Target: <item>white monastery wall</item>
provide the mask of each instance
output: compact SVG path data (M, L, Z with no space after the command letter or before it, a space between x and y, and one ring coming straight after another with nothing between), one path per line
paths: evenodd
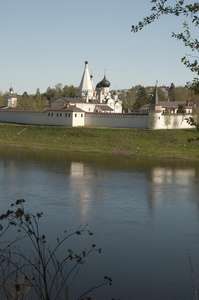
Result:
M191 115L193 114L171 114L167 115L163 114L160 112L156 112L152 111L154 112L149 112L149 119L148 128L151 129L184 129L191 128L186 119L193 116Z
M85 126L104 127L108 127L129 128L148 128L148 115L138 114L133 115L131 114L127 114L101 113L86 113L85 118Z
M22 124L43 125L50 125L71 126L84 126L84 118L85 114L84 113L74 112L48 112L50 111L45 112L41 112L21 111L10 111L6 110L8 111L0 111L0 121L2 122L17 123Z
M156 111L157 112L152 111L148 114L126 114L104 113L92 113L61 111L43 111L45 112L28 111L0 110L0 122L5 122L22 124L43 125L75 126L84 126L103 127L128 128L171 129L182 129L191 128L186 119L192 116L192 114L176 114L166 115Z

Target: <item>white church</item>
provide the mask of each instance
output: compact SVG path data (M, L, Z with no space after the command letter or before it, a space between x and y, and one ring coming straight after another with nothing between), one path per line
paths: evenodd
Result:
M78 92L78 97L74 98L65 97L61 97L55 100L51 103L51 107L54 107L64 105L73 105L81 109L86 112L107 113L122 113L122 101L119 100L116 91L112 96L109 90L110 82L106 78L105 74L103 80L98 83L95 89L93 81L93 76L89 74L88 65L88 61L85 62L85 67L79 87Z

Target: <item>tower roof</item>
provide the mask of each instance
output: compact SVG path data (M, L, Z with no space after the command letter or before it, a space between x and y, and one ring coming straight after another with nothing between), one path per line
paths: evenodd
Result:
M159 99L157 85L156 85L154 89L154 92L151 104L159 105Z
M103 88L108 87L110 86L110 82L106 79L106 75L105 74L103 80L98 83L96 87L99 88L103 87L101 88L105 87Z
M85 91L83 92L91 91L93 90L91 82L89 73L88 68L88 61L85 61L85 67L84 71L79 87L79 94L81 97L81 92Z

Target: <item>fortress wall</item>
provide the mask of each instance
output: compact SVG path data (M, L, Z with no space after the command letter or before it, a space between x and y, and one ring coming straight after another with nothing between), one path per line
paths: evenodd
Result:
M168 114L168 115L156 112L153 112L149 113L149 121L148 128L155 129L186 129L191 128L186 119L193 116L191 115L193 114Z
M0 110L0 122L4 122L22 124L43 125L49 125L70 126L84 126L84 113L82 118L82 114L78 113L67 112L46 112L16 111L4 110ZM77 115L76 117L74 116Z
M84 126L105 127L122 128L165 129L182 129L191 128L191 126L187 123L186 118L193 116L190 114L176 114L166 115L159 112L151 112L147 115L148 114L126 114L104 113L92 113L76 112L46 111L42 112L32 111L27 111L5 110L1 109L0 112L0 122L16 123L21 124L44 125L74 126Z
M148 115L144 114L122 114L106 113L108 114L102 113L86 113L85 116L85 126L103 127L132 128L148 128Z

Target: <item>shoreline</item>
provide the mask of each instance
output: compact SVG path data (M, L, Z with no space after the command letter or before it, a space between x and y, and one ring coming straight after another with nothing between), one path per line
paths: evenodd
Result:
M199 140L197 140L199 133L195 129L161 130L133 129L107 128L81 127L73 127L24 125L5 123L0 123L0 149L12 148L32 150L33 151L61 151L67 153L105 154L117 156L142 157L149 157L163 159L199 160Z

